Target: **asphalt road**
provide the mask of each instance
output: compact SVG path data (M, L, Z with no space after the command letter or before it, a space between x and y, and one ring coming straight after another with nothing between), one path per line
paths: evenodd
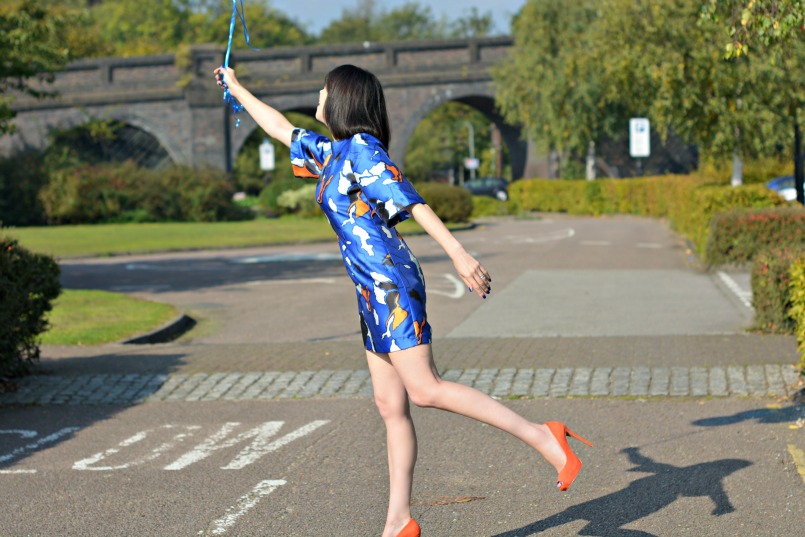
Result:
M0 535L137 535L378 536L384 521L387 476L383 426L370 398L358 396L276 400L147 402L134 405L0 405ZM535 421L563 420L594 443L593 448L575 444L586 466L568 494L553 489L554 473L540 458L508 435L458 416L432 410L414 409L420 444L413 508L426 536L635 535L799 536L805 521L805 410L784 397L537 397L504 402ZM499 220L458 235L493 274L493 294L485 301L456 288L449 260L423 236L408 241L421 260L429 286L429 312L436 336L437 363L442 367L685 366L791 364L796 355L794 338L747 335L752 310L740 299L749 282L745 274L731 272L732 290L720 275L701 271L681 240L656 221L631 218L592 219L556 217L537 220ZM115 289L176 304L200 319L198 328L175 343L139 348L115 345L92 349L44 348L43 369L64 376L101 372L170 374L200 371L293 371L363 367L354 314L354 293L332 244L279 248L87 260L63 264L65 286Z

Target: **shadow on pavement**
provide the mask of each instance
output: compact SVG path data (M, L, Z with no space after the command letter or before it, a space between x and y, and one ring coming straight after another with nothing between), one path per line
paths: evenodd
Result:
M578 535L608 537L623 536L638 537L655 537L649 532L622 528L625 524L630 524L665 508L681 497L709 497L715 505L712 514L717 517L735 511L725 492L722 481L727 476L738 470L751 466L751 462L740 459L725 459L683 467L657 462L640 454L640 448L632 447L623 450L635 467L628 471L652 473L652 475L635 480L624 489L571 507L562 512L520 528L495 535L494 537L525 537L579 520L585 520L589 522Z
M741 412L728 416L720 416L701 419L692 422L693 425L704 427L714 427L730 425L750 420L757 420L757 423L768 424L792 422L805 417L805 405L794 405L784 408L769 408L757 409Z
M291 280L317 278L338 278L347 276L340 254L336 251L330 254L314 254L299 257L278 255L235 258L217 257L194 259L160 259L133 262L123 259L119 262L68 264L61 264L61 282L63 287L69 289L95 289L119 291L147 291L157 293L169 291L186 291L226 285L240 284L253 281L278 280ZM447 260L447 256L419 256L420 263L425 264Z

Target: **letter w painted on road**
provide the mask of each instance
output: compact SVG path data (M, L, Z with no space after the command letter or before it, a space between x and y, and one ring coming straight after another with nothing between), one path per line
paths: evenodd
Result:
M233 438L229 438L234 428L241 424L237 422L229 422L223 425L220 430L174 462L165 467L165 470L180 470L211 455L215 451L232 447L247 440L253 440L229 463L221 469L241 469L255 462L265 455L274 451L291 442L308 434L329 422L325 420L318 420L310 423L273 441L269 441L280 429L285 422L279 421L271 421L239 434Z

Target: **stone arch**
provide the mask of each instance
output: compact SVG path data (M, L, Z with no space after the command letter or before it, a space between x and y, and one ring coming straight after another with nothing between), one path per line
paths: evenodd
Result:
M502 116L495 110L494 93L487 83L483 89L474 85L469 87L459 86L447 87L436 91L408 116L398 128L392 141L392 150L397 162L403 163L408 145L416 127L429 113L448 102L454 101L468 105L482 113L500 129L503 140L509 151L513 179L518 179L524 176L528 154L527 142L522 137L520 128L505 123Z
M155 139L166 152L173 163L179 165L190 165L191 163L186 157L182 147L161 130L152 127L155 123L152 119L142 117L135 113L115 109L104 116L129 125L130 125L146 133Z
M56 115L48 122L39 126L42 130L36 138L40 142L39 149L44 149L48 143L48 133L54 130L67 130L80 127L93 119L109 119L137 129L147 134L156 141L167 154L174 164L189 164L179 146L173 143L158 130L152 128L153 122L147 118L143 118L135 114L119 110L104 110L100 113L91 113L84 109L71 108L66 110L62 114Z

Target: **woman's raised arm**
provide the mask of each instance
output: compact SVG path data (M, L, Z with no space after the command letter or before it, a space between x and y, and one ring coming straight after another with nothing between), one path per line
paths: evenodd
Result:
M275 139L290 147L292 134L294 127L283 114L258 99L242 86L238 81L233 70L229 68L219 67L214 72L217 83L222 87L224 82L231 94L270 137Z

